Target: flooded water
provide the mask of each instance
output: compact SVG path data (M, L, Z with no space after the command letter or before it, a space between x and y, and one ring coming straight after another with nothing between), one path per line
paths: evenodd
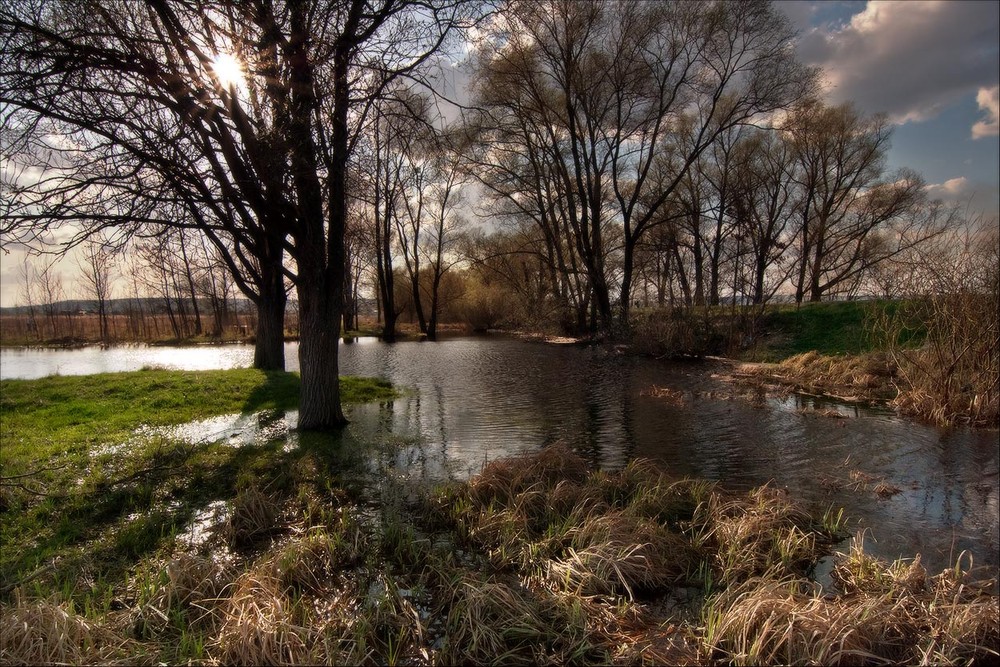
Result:
M349 412L351 436L368 440L389 435L410 443L399 449L395 466L399 473L415 480L461 479L479 470L485 461L558 442L568 444L595 464L613 470L636 456L656 459L675 474L718 480L731 489L772 482L819 511L842 506L856 528L869 528L868 550L886 558L923 556L924 565L934 570L949 566L963 549L972 552L975 563L997 571L1000 498L997 432L960 429L944 431L898 418L889 412L794 395L784 398L734 396L733 387L714 376L728 371L726 365L711 362L682 364L616 355L606 349L542 344L497 337L385 344L369 338L341 346L341 371L346 374L384 377L407 391L403 397L388 403L353 406ZM243 346L164 348L138 346L107 350L0 350L0 378L133 370L148 366L183 369L225 368L250 365L253 349ZM224 416L179 427L175 433L191 439L226 440L235 446L283 437L294 447L296 413ZM297 370L297 345L285 346L289 370Z

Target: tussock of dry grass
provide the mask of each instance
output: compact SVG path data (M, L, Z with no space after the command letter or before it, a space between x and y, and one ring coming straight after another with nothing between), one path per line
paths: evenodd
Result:
M972 388L971 383L964 385L957 381L953 381L942 390L943 382L927 386L905 386L891 402L891 406L903 413L944 426L957 423L967 423L978 426L995 427L1000 419L1000 396L995 385L982 388Z
M174 557L164 566L151 574L147 590L139 593L145 600L139 607L136 615L135 626L140 636L150 636L163 632L175 622L174 614L182 614L185 626L201 630L211 629L215 625L219 603L227 588L231 585L234 575L231 568L210 558L194 554L183 553Z
M547 578L553 584L584 595L601 594L623 594L632 599L638 591L662 589L685 580L698 561L698 555L684 537L649 519L614 512L590 518L567 532L564 538L570 542L564 557L551 560L547 565Z
M230 504L230 512L222 531L229 543L235 546L247 546L273 531L281 511L281 503L279 499L261 490L255 486L248 486L239 492Z
M136 652L133 643L103 625L83 618L64 605L46 601L26 602L19 600L14 605L0 608L0 663L36 665L45 664L137 664L142 656Z
M587 463L564 446L553 446L545 449L533 455L494 460L486 465L480 474L469 482L468 487L470 498L479 505L488 505L493 502L509 504L519 495L533 488L542 489L551 489L562 481L581 482L587 477Z
M792 501L786 492L767 486L752 490L744 497L726 499L720 494L714 494L708 502L701 506L695 522L698 532L697 537L713 555L712 562L717 581L730 584L767 573L783 575L790 574L803 574L822 552L816 537L827 539L829 535L819 535L810 528L810 519Z
M996 661L1000 647L1000 613L996 597L988 593L993 581L973 579L971 566L963 571L959 564L930 577L917 558L887 563L863 552L863 534L854 538L850 552L839 556L831 576L842 594L824 597L816 586L802 579L753 578L720 594L706 611L707 627L706 646L736 664L967 664L972 661Z
M448 612L447 622L448 632L445 646L437 657L441 664L563 664L588 658L588 662L606 662L599 650L590 641L586 627L586 617L580 613L573 613L552 597L537 597L519 585L468 575L457 580L451 590L451 599L447 602Z
M311 664L318 661L314 648L322 645L316 629L310 622L306 607L291 600L283 590L280 579L265 567L252 569L244 573L234 582L232 595L222 607L219 631L214 640L219 660L227 664L259 665L266 664Z
M836 393L862 399L880 399L891 398L897 394L892 384L893 373L887 356L882 353L870 353L861 355L833 356L821 355L813 350L788 358L777 365L777 377L803 387L827 393Z
M927 589L921 570L897 566L901 580L886 574L896 587L882 594L860 594L825 597L803 580L752 579L719 595L706 613L708 630L705 644L715 655L735 664L822 664L839 665L872 664L968 664L973 661L996 661L1000 637L996 599L983 593L951 596L934 587Z

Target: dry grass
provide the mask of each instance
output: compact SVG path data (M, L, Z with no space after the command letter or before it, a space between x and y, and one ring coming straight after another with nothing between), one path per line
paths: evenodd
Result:
M546 566L546 577L551 584L582 595L605 594L623 594L634 600L636 592L661 590L685 580L698 560L698 555L685 537L649 519L632 516L618 511L590 518L567 532L562 538L570 543L563 556L549 561Z
M228 561L186 552L142 565L124 597L127 609L75 615L71 606L19 599L0 616L0 663L145 662L220 664L704 664L708 663L881 664L897 661L951 664L997 658L998 628L996 598L958 567L931 578L916 561L887 564L867 556L859 543L837 562L832 577L842 592L823 596L803 574L827 547L830 534L780 490L768 486L731 495L708 483L673 479L648 461L637 461L616 472L588 472L582 460L563 448L489 464L481 477L444 489L425 503L426 520L409 523L402 505L375 515L336 499L303 492L280 499L250 486L239 495L215 543L219 547L239 533L251 548L227 552Z
M322 646L319 634L309 618L307 606L290 598L282 587L280 579L267 567L252 569L244 573L234 582L232 595L222 607L220 626L214 642L218 659L227 664L261 665L266 664L312 664L317 662L316 646Z
M926 386L922 387L906 386L890 404L899 411L942 426L958 423L965 423L985 427L995 427L1000 421L1000 395L992 385L980 391L973 388L971 384L954 381L952 386L942 390L943 382L936 386ZM928 366L933 360L924 360ZM911 355L916 358L918 353Z
M639 395L648 395L662 400L670 405L681 406L685 404L684 396L684 392L679 390L674 390L667 387L661 387L653 384L649 389L642 390Z
M563 481L578 483L583 481L588 473L585 461L563 446L553 446L532 455L500 459L488 463L479 474L469 482L468 487L470 499L478 505L487 506L492 503L510 504L520 495L534 488L543 489L551 489Z
M71 606L65 603L59 604L52 601L26 601L18 599L13 606L0 607L0 664L123 664L152 663L150 659L137 651L134 643L102 624L84 618L74 613Z
M893 369L887 356L881 352L846 356L827 356L811 351L788 358L777 365L773 377L809 390L856 400L882 400L894 397L897 393L892 383Z
M140 600L134 623L135 631L142 637L149 637L164 633L170 629L179 630L190 628L201 631L213 629L218 617L218 608L222 597L231 584L234 576L232 569L225 564L204 556L186 553L181 553L147 575L145 587L137 593Z
M846 594L826 597L815 586L802 579L753 578L720 594L706 609L705 647L713 658L736 664L819 664L842 665L865 664L965 664L995 661L1000 654L1000 625L996 598L984 592L983 587L964 583L970 573L954 568L930 578L917 561L886 564L867 556L858 548L836 566L835 577Z
M252 544L273 531L282 507L281 501L276 497L266 493L256 486L248 486L240 491L230 503L230 510L222 531L228 543L237 547L244 547Z
M587 631L587 620L580 607L575 609L559 603L559 599L548 596L536 597L522 586L490 578L486 579L470 573L459 578L452 587L446 605L448 609L446 642L436 660L441 664L565 664L569 662L606 662L605 655L591 641Z
M754 576L804 574L823 552L822 544L834 536L822 533L809 516L797 507L785 491L765 486L753 490L746 495L729 498L717 493L699 508L699 513L695 520L696 540L708 548L716 581L726 585L740 582Z

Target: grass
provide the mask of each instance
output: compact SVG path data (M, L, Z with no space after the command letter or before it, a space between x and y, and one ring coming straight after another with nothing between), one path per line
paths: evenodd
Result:
M857 549L839 557L833 573L842 590L819 597L807 578L813 564L844 536L842 512L812 517L783 492L767 486L736 494L704 481L674 478L648 461L633 461L618 471L592 471L574 452L562 447L490 462L471 480L431 488L405 488L389 473L397 454L383 445L364 450L356 443L300 434L297 448L280 441L239 446L158 439L117 450L113 460L94 467L94 450L60 460L67 477L31 478L39 497L12 486L0 514L10 549L3 549L3 581L16 584L0 594L0 663L211 664L710 664L767 661L810 663L923 656L942 664L995 659L1000 638L988 611L997 602L960 566L937 578L923 576L910 564L881 564ZM865 610L878 613L883 644L851 643L875 634ZM364 495L351 493L349 481L365 476L379 481ZM933 643L908 628L933 627ZM52 461L40 458L31 465L54 468Z
M220 414L294 409L298 405L299 375L287 372L267 372L251 369L200 371L175 371L152 369L129 373L114 373L84 376L55 376L34 380L0 380L0 437L3 443L0 460L5 475L24 471L26 466L56 454L86 451L102 445L118 444L128 439L137 428L175 425ZM395 394L387 382L378 379L343 377L340 382L344 402L358 402L392 398Z
M139 559L174 538L208 502L234 498L226 524L237 542L249 543L267 530L266 523L275 521L283 505L261 501L272 496L255 485L263 479L272 492L291 483L292 475L277 463L290 458L283 441L265 442L255 447L234 448L222 443L190 443L154 429L220 414L288 409L297 406L299 381L297 374L239 370L188 372L153 370L125 373L3 381L0 390L0 543L19 546L0 550L0 594L7 595L17 583L29 581L48 590L67 590L79 594L76 579L120 577ZM391 398L397 394L388 383L376 379L342 378L342 395L345 402ZM309 437L301 437L308 451Z
M845 301L810 303L799 306L774 306L764 315L763 328L768 334L762 345L754 351L754 359L762 361L780 361L796 355L812 351L825 355L861 354L874 351L873 343L865 328L866 319L873 307L881 308L885 305L881 302Z

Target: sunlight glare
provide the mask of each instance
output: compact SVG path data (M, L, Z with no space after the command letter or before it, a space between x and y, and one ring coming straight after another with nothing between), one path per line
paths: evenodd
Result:
M232 54L222 53L215 57L212 64L213 72L221 85L228 88L233 86L242 87L244 83L244 74L240 63Z

